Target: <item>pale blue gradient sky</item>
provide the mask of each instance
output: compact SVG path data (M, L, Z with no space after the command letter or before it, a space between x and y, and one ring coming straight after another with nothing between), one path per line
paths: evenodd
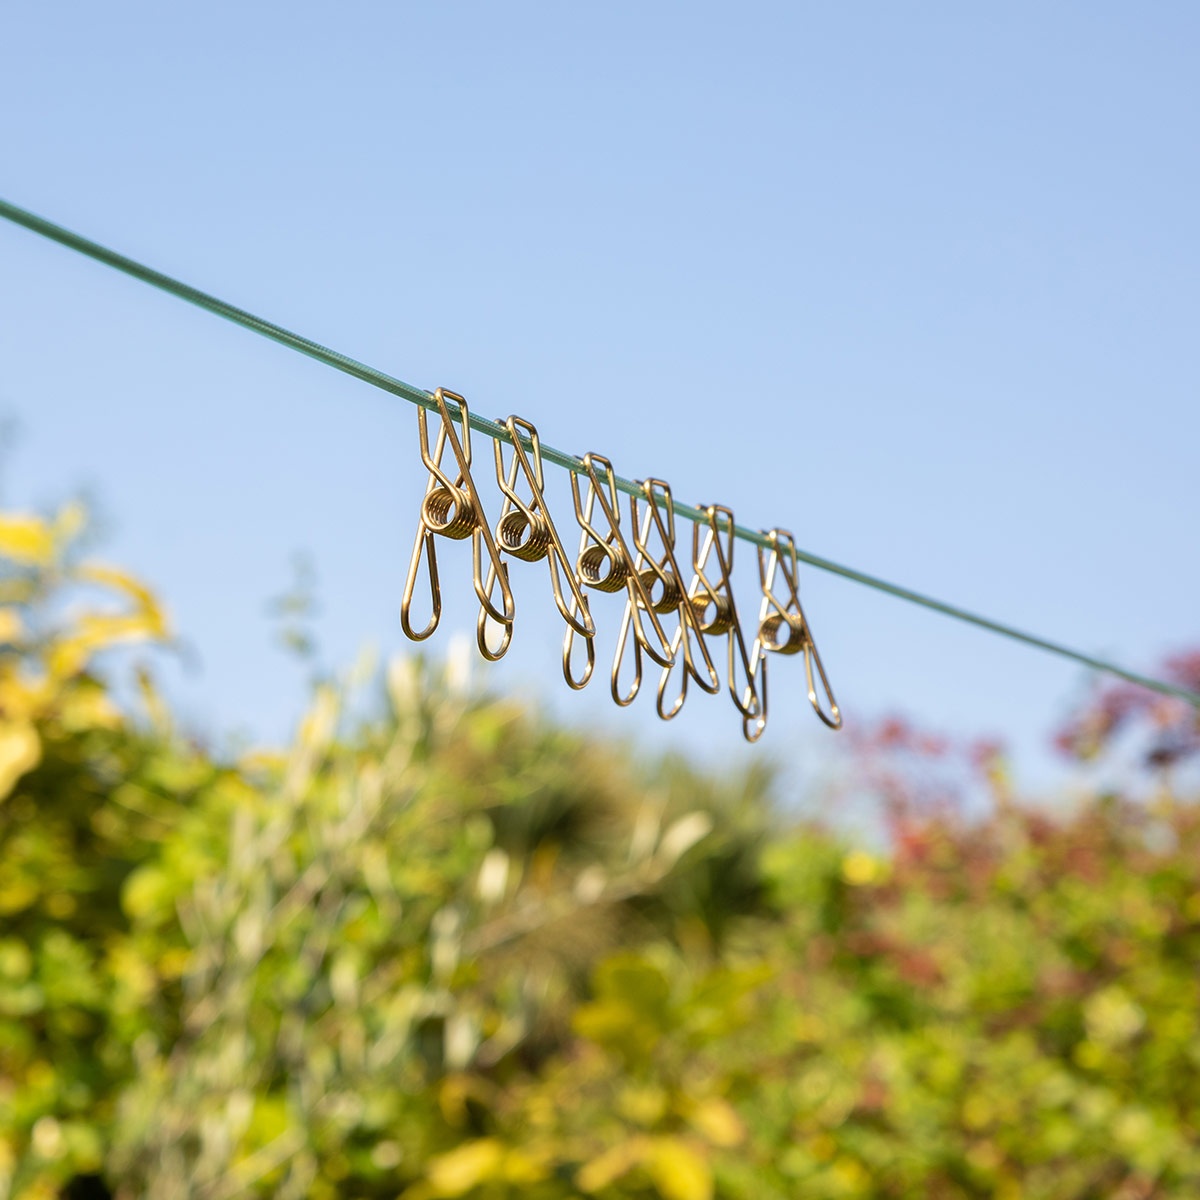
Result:
M1189 4L658 5L120 4L5 7L0 35L0 195L417 385L454 387L485 415L524 414L560 449L607 453L625 476L665 476L683 500L731 504L743 524L792 527L804 548L1144 669L1168 649L1198 642L1200 318L1200 10ZM198 726L281 736L298 711L297 668L272 648L264 601L287 586L291 552L305 549L318 566L323 661L346 665L363 643L404 648L396 616L422 482L410 407L18 230L0 225L0 406L24 431L4 482L5 501L41 505L87 484L100 498L112 532L104 551L157 583L204 664L198 675L171 670L171 690ZM852 721L898 709L939 730L1007 735L1037 787L1053 781L1044 736L1084 686L1079 669L809 569L802 572L809 613L841 702ZM517 642L505 663L479 670L496 688L536 694L568 720L636 734L646 745L741 761L740 724L729 701L698 696L675 725L658 723L649 700L617 712L601 679L576 696L558 678L559 629L542 568L516 564ZM810 764L830 738L807 711L800 662L775 660L767 753ZM434 650L473 625L464 552L454 546L442 569L453 598ZM609 657L621 606L600 596L601 661ZM741 605L754 610L753 556L742 546Z

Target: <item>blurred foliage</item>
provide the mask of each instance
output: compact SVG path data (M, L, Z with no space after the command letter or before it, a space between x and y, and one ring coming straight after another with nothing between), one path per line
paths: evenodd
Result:
M168 621L150 592L118 570L76 560L79 510L53 518L0 517L0 1197L348 1197L705 1200L710 1197L1192 1197L1200 1192L1200 813L1163 789L1149 806L1103 796L1056 818L1017 804L995 747L971 751L994 800L983 816L921 799L887 776L888 850L850 845L830 830L783 819L767 772L723 780L672 759L649 763L465 688L454 672L408 658L317 690L292 747L224 759L181 733L145 669L126 690L105 658L117 642L165 640ZM935 759L946 748L893 723L855 745L876 764L896 748Z
M1088 704L1058 731L1055 741L1062 753L1086 763L1105 755L1111 756L1116 744L1122 742L1139 766L1160 777L1172 778L1200 757L1200 709L1180 698L1161 695L1126 682L1102 684ZM1200 694L1200 650L1167 657L1161 675L1170 682L1194 694Z

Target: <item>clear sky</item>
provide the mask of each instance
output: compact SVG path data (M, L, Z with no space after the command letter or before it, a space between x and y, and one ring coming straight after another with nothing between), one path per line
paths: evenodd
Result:
M664 476L682 500L730 504L744 525L790 527L806 549L1139 668L1200 639L1197 611L1200 401L1200 9L1191 4L820 5L814 4L125 4L5 6L0 37L0 195L416 385L457 389L484 415L523 414L557 448L606 453L625 476ZM169 670L171 690L198 728L281 737L297 714L299 669L273 646L266 599L288 588L292 553L303 550L317 567L321 661L346 666L362 645L404 648L396 616L423 482L411 407L10 226L0 224L0 407L22 431L5 465L4 502L40 506L87 487L105 517L105 555L134 567L163 590L200 666ZM801 575L810 620L849 721L901 710L937 731L1004 734L1035 787L1053 782L1045 735L1086 686L1079 668L806 568ZM649 699L618 712L601 678L576 695L559 678L560 631L543 567L514 564L518 622L510 658L479 673L498 689L532 694L564 717L725 762L768 753L805 769L831 738L807 710L799 660L773 660L771 729L758 749L744 748L729 699L695 696L680 721L662 726ZM442 558L450 603L434 651L473 626L466 550L456 544ZM621 604L597 597L601 663L610 657ZM739 601L755 611L753 553L740 546ZM561 471L554 511L572 527Z

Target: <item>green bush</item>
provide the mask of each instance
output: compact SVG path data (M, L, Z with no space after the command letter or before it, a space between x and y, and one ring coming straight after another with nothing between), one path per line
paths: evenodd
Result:
M152 595L119 571L79 562L72 548L81 515L70 510L54 520L0 518L0 1133L0 1197L498 1197L702 1200L707 1197L1190 1197L1200 1193L1200 1004L1200 831L1196 809L1167 796L1148 806L1100 798L1059 819L1003 801L984 820L906 815L886 855L845 844L833 832L782 820L766 774L722 780L569 733L512 704L463 691L450 673L413 658L316 693L292 747L222 759L186 737L143 670L126 705L114 700L113 643L167 638L167 620Z

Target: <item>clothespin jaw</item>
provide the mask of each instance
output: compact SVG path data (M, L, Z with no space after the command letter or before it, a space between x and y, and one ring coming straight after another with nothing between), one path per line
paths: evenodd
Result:
M536 428L529 422L511 414L503 423L514 446L511 461L506 470L500 440L493 441L497 482L504 499L495 531L495 541L500 551L528 562L547 560L555 604L561 616L571 629L590 640L596 634L586 598L581 590L554 523L544 495L544 474L539 437ZM486 632L491 615L481 606L477 621L477 642L484 658L500 657L511 639L511 625L506 627L499 650L491 651ZM493 564L489 569L484 591L490 597L499 576ZM560 577L560 570L565 576L572 599L568 605ZM522 479L530 499L525 500L517 489L518 478Z
M798 586L798 563L794 536L787 530L773 529L765 532L771 544L769 552L760 547L758 554L760 580L762 588L758 635L755 640L753 658L765 662L765 652L787 655L804 654L808 697L819 718L830 728L837 729L842 726L842 718L800 600ZM776 574L782 575L787 595L781 600L775 593ZM826 704L821 703L816 684L818 677Z
M507 579L507 567L500 560L471 472L470 419L468 406L462 396L439 387L432 395L441 421L432 451L425 408L417 408L420 455L429 475L401 604L401 624L407 636L418 641L430 637L440 621L441 601L434 535L457 540L472 538L473 587L483 608L491 618L507 628L503 648L487 657L499 657L507 648L516 609ZM412 625L411 612L423 552L428 568L432 615L426 627L418 632ZM502 607L497 609L489 594L495 582L485 587L482 562L485 549L500 586ZM450 445L457 470L453 479L441 466L446 445ZM457 412L462 431L461 440L452 423L451 405Z
M759 706L757 714L753 716L743 713L742 719L743 735L746 741L754 744L761 738L766 729L768 712L768 682L765 657L758 663L752 658L752 665L757 675L757 694Z

